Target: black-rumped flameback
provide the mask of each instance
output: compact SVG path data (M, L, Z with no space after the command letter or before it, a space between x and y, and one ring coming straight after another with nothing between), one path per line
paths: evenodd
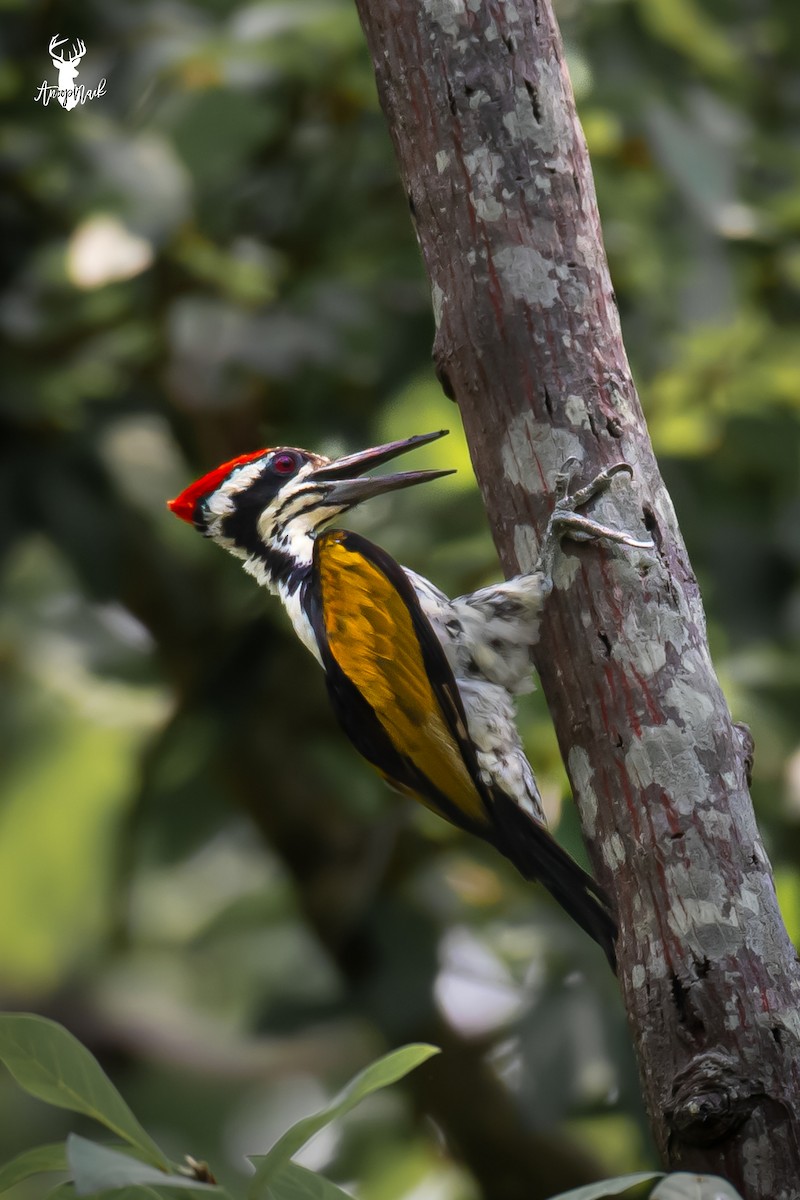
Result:
M552 564L561 536L582 540L602 538L645 550L652 544L599 524L578 511L628 465L617 463L575 493L568 490L573 460L556 481L555 505L534 571L451 600L423 577L399 565L385 551L356 533L328 527L331 521L368 498L449 474L427 470L368 477L363 473L444 434L439 432L410 438L333 460L301 449L286 447L259 450L225 463L190 486L168 506L178 516L243 560L245 569L282 602L301 641L322 665L335 714L354 745L392 787L418 800L454 824L488 841L509 859L526 879L539 880L577 923L601 945L613 967L616 927L607 898L597 883L557 844L546 828L539 791L516 726L514 696L531 689L531 651L537 641L542 607L552 587Z

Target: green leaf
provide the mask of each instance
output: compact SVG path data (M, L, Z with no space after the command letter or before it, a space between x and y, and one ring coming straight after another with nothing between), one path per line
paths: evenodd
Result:
M19 1084L31 1094L53 1105L90 1116L138 1149L148 1161L166 1169L168 1162L161 1150L142 1127L92 1054L65 1028L52 1020L31 1014L0 1014L0 1058Z
M651 1200L741 1200L740 1193L734 1189L732 1185L720 1177L682 1172L677 1172L666 1177L652 1193Z
M297 1164L290 1162L284 1165L272 1179L268 1186L269 1200L352 1200L351 1196L326 1178Z
M51 1143L34 1147L19 1154L0 1168L0 1192L4 1191L31 1176L43 1172L64 1171L68 1169L64 1143Z
M74 1200L76 1194L74 1186L72 1182L68 1180L61 1183L54 1188L45 1196L45 1200Z
M550 1200L604 1200L604 1198L616 1196L638 1184L663 1178L663 1172L646 1172L617 1177L581 1187L554 1196Z
M121 1188L147 1186L178 1188L204 1194L213 1193L224 1195L224 1190L214 1185L205 1184L182 1174L164 1172L113 1148L101 1145L71 1133L67 1139L67 1155L77 1194L83 1196Z
M170 1180L175 1180L175 1176L165 1177L164 1182L157 1185L146 1184L126 1185L113 1189L108 1189L100 1192L92 1193L93 1200L176 1200ZM69 1196L59 1196L57 1200L69 1200ZM79 1194L73 1191L72 1195L73 1199Z
M377 1090L393 1084L434 1055L440 1052L438 1048L425 1044L411 1044L385 1055L356 1076L332 1102L317 1113L296 1123L280 1138L266 1155L249 1157L257 1168L248 1190L248 1200L263 1196L279 1172L302 1147L318 1132L332 1121L350 1111L368 1095Z

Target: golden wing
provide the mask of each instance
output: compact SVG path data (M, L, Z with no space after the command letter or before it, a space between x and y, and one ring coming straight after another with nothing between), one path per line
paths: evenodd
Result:
M329 693L339 721L360 753L397 789L413 796L449 821L487 840L511 860L526 879L539 880L570 915L600 944L614 970L616 925L603 889L553 840L552 835L499 788L483 785L457 685L443 650L403 570L389 555L359 535L334 529L317 538L307 604L324 665Z
M316 539L311 616L320 645L331 697L339 719L358 750L381 771L390 783L411 794L452 822L485 836L491 826L486 794L478 780L474 749L469 739L460 695L443 651L402 568L382 550L354 533L334 530Z

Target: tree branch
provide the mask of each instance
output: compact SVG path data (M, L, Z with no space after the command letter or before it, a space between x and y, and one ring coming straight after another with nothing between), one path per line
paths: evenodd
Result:
M711 664L698 588L652 451L624 349L602 241L593 182L550 0L356 0L432 288L437 331L433 354L443 387L459 403L500 555L508 573L531 569L546 521L555 473L570 454L583 461L586 478L621 458L634 465L639 488L618 486L598 504L598 517L637 532L642 521L657 544L653 554L591 546L570 549L560 558L536 662L558 734L595 870L616 899L620 923L619 975L656 1142L669 1166L724 1174L750 1200L788 1200L797 1195L800 1161L796 1114L800 1109L800 980L795 952L784 929L748 793L749 742L745 730L733 724Z

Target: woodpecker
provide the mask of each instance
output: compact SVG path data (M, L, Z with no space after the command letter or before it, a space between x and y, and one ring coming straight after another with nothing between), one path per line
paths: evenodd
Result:
M363 473L446 434L438 430L333 459L292 446L263 449L230 460L193 483L168 504L171 511L243 561L245 570L281 601L300 640L322 665L335 714L353 744L395 790L413 797L455 825L488 841L510 860L527 880L539 880L575 921L599 943L614 968L616 925L607 895L558 844L546 828L540 795L516 726L514 696L532 689L531 652L538 640L541 612L552 585L553 560L562 536L582 542L599 538L644 550L653 546L593 520L579 511L621 472L633 473L626 462L607 468L581 489L569 491L577 460L569 459L555 481L555 501L534 571L451 600L423 576L399 565L388 553L357 533L329 527L330 522L367 499L451 474L443 470L418 470L373 477Z

